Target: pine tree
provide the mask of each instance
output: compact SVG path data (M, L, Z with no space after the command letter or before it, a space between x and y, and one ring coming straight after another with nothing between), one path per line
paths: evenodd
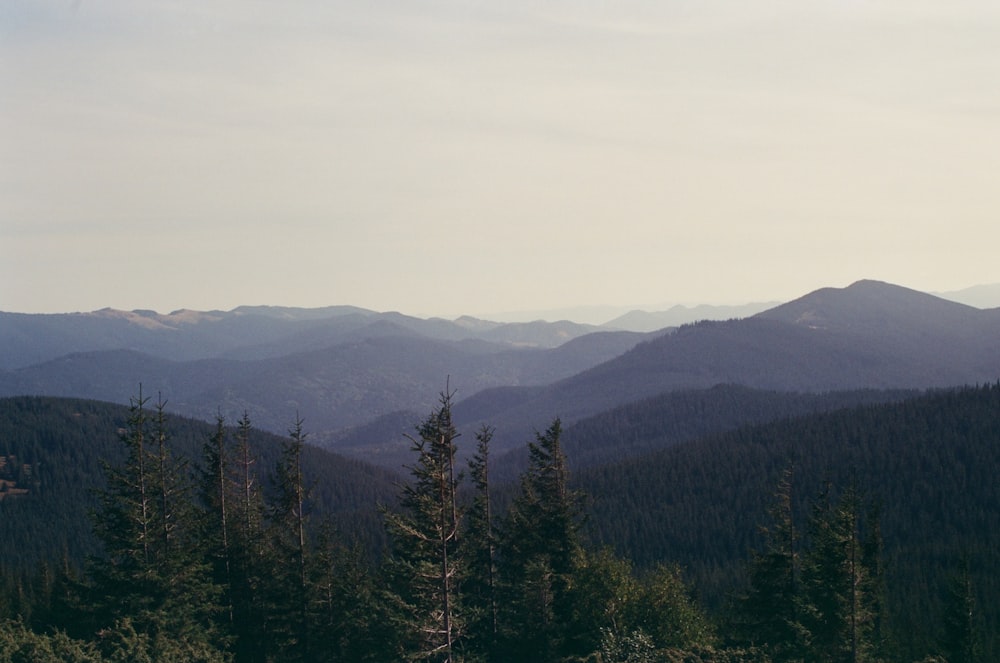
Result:
M459 563L458 557L459 511L457 501L457 482L454 466L457 432L452 423L451 410L452 393L441 393L439 408L417 427L417 437L411 438L412 449L418 456L417 463L410 469L414 481L403 487L400 502L402 512L385 512L386 525L392 540L392 558L388 570L394 586L393 599L396 614L403 631L402 655L408 660L454 661L457 642L462 631L457 595Z
M764 538L764 549L754 553L750 567L749 588L737 601L737 628L741 641L751 645L765 646L776 662L796 659L800 652L800 634L798 609L799 601L799 573L798 538L793 515L793 496L794 470L790 466L783 474L774 497L775 502L769 510L771 525L760 528Z
M215 431L203 447L204 466L201 478L204 518L202 534L202 545L212 567L214 580L223 588L223 599L226 627L231 631L234 625L233 588L233 550L230 544L233 483L229 475L231 468L224 417L217 415Z
M572 610L569 591L577 561L582 549L579 535L580 497L568 488L568 472L560 441L561 423L557 418L545 432L536 435L536 441L529 444L529 467L521 478L520 491L511 506L502 528L501 540L502 636L504 653L511 660L533 659L543 661L555 660L559 657L569 629Z
M235 649L237 661L253 663L265 660L271 653L272 644L268 639L268 625L264 599L265 578L269 577L267 548L263 529L265 506L256 470L257 458L251 445L252 423L245 411L237 425L232 453L233 470L230 479L232 491L232 535L229 542L231 553L231 576L230 593L233 612L233 632L236 637Z
M468 462L474 493L473 500L466 513L466 524L463 545L467 570L461 587L467 613L468 646L465 651L475 657L487 658L495 646L498 633L497 576L497 539L495 530L489 478L489 446L495 430L485 425L476 434L477 452Z
M809 527L812 546L803 559L801 623L806 633L807 656L810 660L851 663L871 660L874 614L870 581L872 573L866 564L862 534L862 501L853 481L835 506L831 500L828 487L814 505Z
M974 594L974 589L969 570L968 558L964 555L960 561L959 568L949 581L945 597L943 623L943 634L941 645L949 663L976 663L981 660L977 616L978 612Z
M130 414L122 440L127 447L128 457L123 467L107 467L108 485L99 495L101 508L95 515L95 528L105 545L106 556L91 565L97 608L96 620L104 629L126 617L151 644L170 639L180 651L205 652L205 661L223 657L218 648L222 643L213 625L218 609L219 588L212 581L198 543L198 524L189 478L184 464L176 461L170 453L164 403L161 398L150 423L145 407L149 399L143 398L140 390L139 398L131 401Z
M302 456L305 440L302 420L297 417L282 447L282 454L276 469L275 483L276 495L269 514L269 539L271 543L271 570L269 588L272 630L283 661L307 660L311 650L309 624L310 585L307 568L309 563L306 525L308 489L302 469Z

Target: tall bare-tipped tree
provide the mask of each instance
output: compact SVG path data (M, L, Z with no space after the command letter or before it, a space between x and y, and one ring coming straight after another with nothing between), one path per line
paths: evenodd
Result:
M417 463L410 469L414 480L403 488L400 503L403 512L386 512L386 524L393 541L393 556L389 570L397 590L394 597L396 612L406 631L399 654L410 660L453 661L456 642L461 631L456 602L457 591L459 512L457 501L457 480L454 467L457 433L452 423L451 410L452 393L441 393L439 408L417 427L418 436L411 438L412 448L418 455Z
M495 646L499 628L497 597L497 573L496 562L498 542L495 529L489 477L489 447L494 431L491 427L484 426L476 433L477 451L468 463L475 496L466 513L466 527L463 544L466 572L463 580L462 591L468 616L468 630L470 638L475 644L476 653L482 656L488 656Z
M225 419L220 413L216 419L216 429L203 447L204 466L201 472L201 486L204 511L204 529L202 541L206 554L212 565L215 579L224 589L224 605L228 624L231 629L234 623L233 591L233 550L230 544L233 482L230 476L231 463Z
M307 576L307 536L306 532L308 487L303 474L302 457L305 441L302 419L297 417L282 448L282 454L276 469L276 493L274 502L270 509L270 526L273 560L271 588L274 593L272 605L277 606L272 615L275 627L275 635L280 642L282 660L307 660L309 655L309 580Z
M236 637L235 649L238 661L261 661L266 658L267 618L264 602L264 582L268 575L267 547L263 531L265 506L256 467L257 457L251 445L252 422L245 411L233 436L233 444L228 463L231 467L218 478L225 482L228 502L226 506L229 535L227 544L230 551L230 591L233 619L233 632Z

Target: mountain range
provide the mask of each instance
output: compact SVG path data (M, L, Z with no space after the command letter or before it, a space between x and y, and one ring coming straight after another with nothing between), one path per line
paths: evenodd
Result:
M281 434L301 415L315 442L346 453L366 455L380 448L388 464L395 465L407 446L404 435L434 404L443 389L455 390L455 418L462 427L495 426L498 452L518 447L557 416L567 425L637 401L680 390L697 390L725 384L785 392L818 392L869 389L919 389L988 382L1000 378L1000 309L980 309L892 284L867 280L842 288L825 288L743 318L689 323L652 332L609 331L604 328L567 322L499 323L465 317L454 320L426 319L343 306L314 309L243 307L227 312L177 311L167 315L146 311L112 311L51 315L0 313L0 396L45 395L127 402L142 383L147 393L160 393L170 411L208 421L220 412L233 422L246 411L258 427Z
M122 447L114 441L129 414L124 406L79 398L125 403L140 388L168 401L165 409L194 418L171 417L167 428L180 453L196 463L218 413L233 422L247 411L253 421L263 481L286 439L279 437L301 416L311 443L305 460L318 514L375 552L386 543L377 505L393 502L414 456L406 435L435 405L441 391L454 392L460 454L467 454L478 426L495 426L490 472L499 510L510 501L527 462L526 442L559 416L572 485L588 496L586 535L595 546L609 546L642 570L670 561L681 565L701 603L719 615L741 585L752 550L759 550L771 492L783 473L794 467L796 520L803 526L824 492L856 485L880 508L886 565L886 593L893 632L903 636L898 660L922 660L939 646L935 628L947 611L946 593L961 563L966 563L988 660L1000 652L997 567L997 405L1000 401L1000 308L980 308L888 283L866 280L841 288L824 288L744 317L687 323L650 332L616 331L571 323L504 324L470 318L425 320L346 307L322 309L243 308L228 312L100 312L49 316L0 314L0 398L0 422L0 454L4 461L0 526L17 545L0 563L19 570L62 553L78 559L96 549L84 515L105 462L121 461Z

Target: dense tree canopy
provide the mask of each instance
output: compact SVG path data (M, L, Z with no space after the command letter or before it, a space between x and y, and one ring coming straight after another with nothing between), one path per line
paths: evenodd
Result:
M1000 384L931 394L899 403L865 406L751 427L646 455L640 461L596 466L570 475L559 419L526 445L528 463L513 486L491 479L490 428L478 430L467 473L455 465L461 436L452 423L450 394L414 429L411 475L390 488L387 475L319 453L307 445L303 421L293 421L288 437L263 441L246 415L232 428L167 417L164 405L139 395L128 410L82 401L15 399L0 400L0 442L7 480L28 491L0 499L0 527L17 545L0 560L0 660L143 661L585 660L618 661L915 661L938 654L953 662L994 660L998 650L1000 495L994 475L1000 463ZM82 538L75 549L40 522L43 508ZM73 499L93 508L92 525L74 526L60 500ZM97 490L83 498L75 481Z

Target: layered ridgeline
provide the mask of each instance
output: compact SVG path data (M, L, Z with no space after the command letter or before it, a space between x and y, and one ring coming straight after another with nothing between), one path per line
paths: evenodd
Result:
M982 310L890 284L863 280L843 289L821 289L799 299L745 319L695 323L645 341L616 358L562 380L540 387L485 390L457 404L455 417L464 423L489 422L512 435L511 444L543 426L547 417L557 414L570 423L625 404L675 390L708 388L720 384L735 384L764 390L818 392L834 390L931 388L991 382L1000 377L1000 309Z
M557 414L567 425L629 403L669 392L732 384L767 390L815 392L834 390L926 388L980 383L1000 377L1000 309L982 310L890 284L864 280L843 289L824 289L743 319L695 323L646 335L567 323L502 324L466 318L456 320L424 319L347 307L308 310L250 306L229 312L104 312L47 316L0 314L0 395L46 395L91 398L123 403L139 382L158 386L174 412L210 421L219 410L231 420L249 410L260 428L282 434L295 410L309 422L313 442L398 468L402 422L414 421L430 408L447 379L456 392L455 421L473 428L484 422L497 427L496 451L516 448ZM372 448L395 450L371 456Z
M91 314L43 315L0 314L0 396L41 395L94 399L124 404L140 383L158 386L172 412L209 421L220 411L229 419L238 419L246 409L254 414L256 426L282 435L296 410L308 421L315 442L394 412L423 413L434 405L434 396L448 379L465 394L500 385L547 384L622 354L648 335L608 330L566 322L501 324L463 318L456 321L428 320L342 307L314 310L261 308L221 313L177 312L166 316L142 312L101 311Z

